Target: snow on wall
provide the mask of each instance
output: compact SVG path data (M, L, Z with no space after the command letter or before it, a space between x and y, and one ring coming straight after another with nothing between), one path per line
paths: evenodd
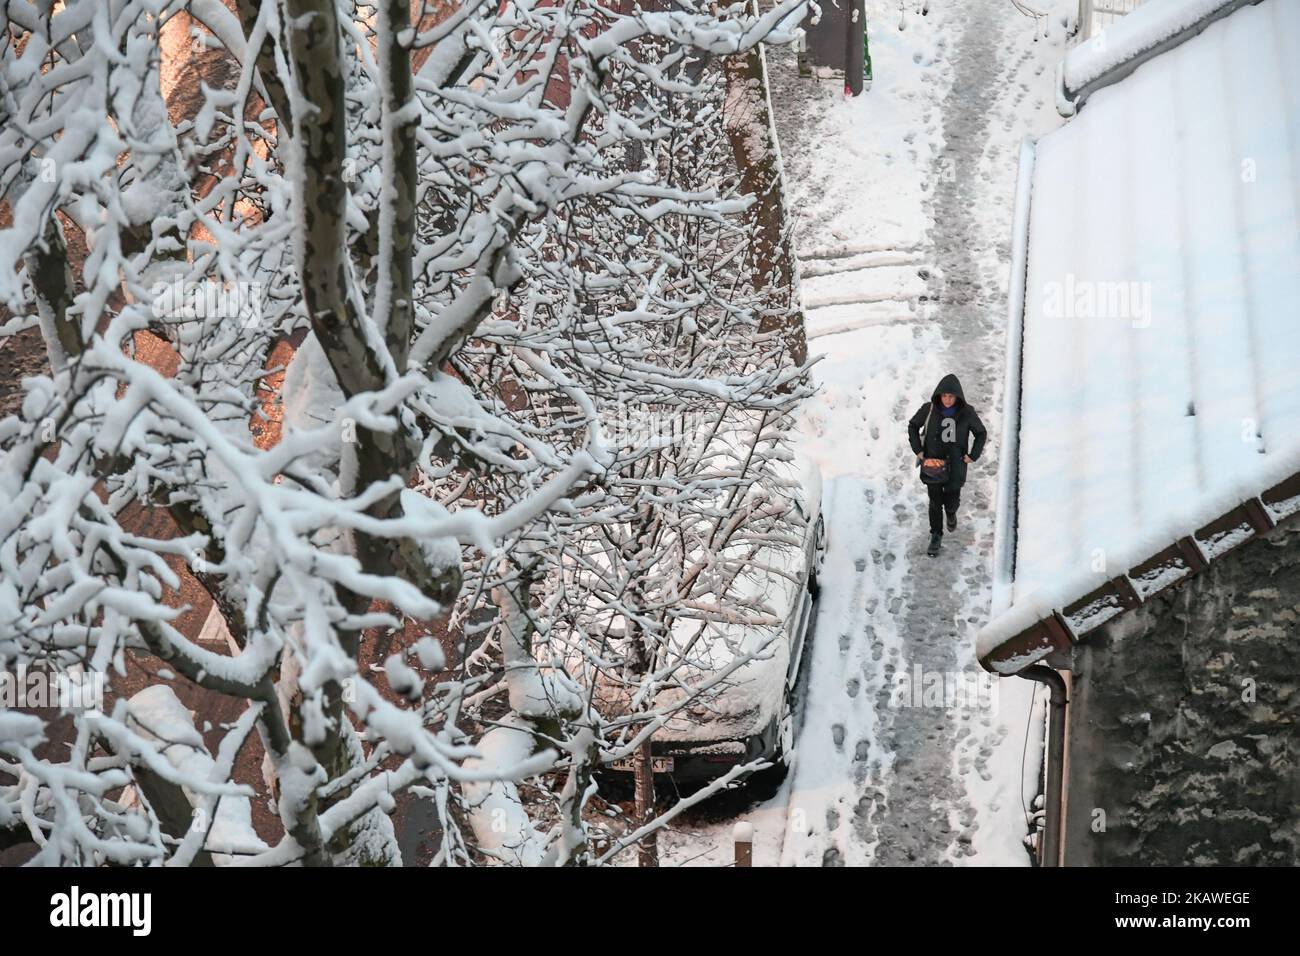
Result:
M1090 39L1141 5L1144 0L1084 0L1080 5L1080 39Z
M1194 25L1204 18L1240 0L1150 0L1127 14L1105 21L1105 29L1071 51L1064 61L1063 79L1068 90L1077 91L1119 65L1141 54Z
M1233 13L1177 47L1142 65L1124 81L1097 91L1077 118L1036 144L1024 323L1016 558L1010 608L980 634L981 656L1007 638L1300 469L1300 267L1300 3L1268 0ZM1156 1L1129 17L1167 5Z

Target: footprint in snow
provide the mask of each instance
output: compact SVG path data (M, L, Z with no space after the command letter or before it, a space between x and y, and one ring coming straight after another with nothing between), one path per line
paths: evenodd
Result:
M854 817L864 822L870 818L872 806L872 796L865 794L858 800L854 810Z

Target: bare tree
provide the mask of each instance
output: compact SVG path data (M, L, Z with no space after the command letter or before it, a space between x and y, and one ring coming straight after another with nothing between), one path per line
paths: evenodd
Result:
M721 119L726 87L721 61L648 42L635 50L632 69L652 70L666 81L662 87L627 84L624 101L666 134L629 150L623 164L685 194L724 196L712 218L681 209L646 223L602 196L571 205L545 236L549 250L525 281L518 321L497 327L455 358L466 379L486 383L502 375L519 384L535 426L556 430L586 417L575 395L595 403L610 460L600 479L512 547L508 572L529 598L508 594L511 610L486 639L493 652L476 661L506 684L522 681L519 646L561 684L536 693L551 727L533 737L573 747L556 815L570 820L595 763L636 754L636 827L645 833L636 845L643 866L657 863L651 741L664 724L682 725L688 708L706 710L758 676L782 650L784 619L751 580L783 573L781 552L797 552L803 531L783 433L789 412L806 393L805 370L788 353L784 308L753 282L749 205ZM537 845L528 806L505 782L477 795L483 842L497 837L503 853ZM492 732L524 743L518 726ZM562 312L581 316L579 325L558 318Z
M213 755L180 726L185 708L154 687L97 712L75 711L62 760L36 757L55 727L35 714L0 713L0 830L25 829L43 863L240 861L265 864L393 861L391 830L383 821L395 794L416 786L441 809L444 863L476 858L447 799L453 790L513 783L559 767L573 768L569 826L541 837L535 862L572 862L581 852L585 770L572 754L592 739L552 727L553 746L537 745L546 723L580 717L568 679L538 664L530 631L531 581L558 543L548 535L618 461L599 426L602 399L555 361L554 342L567 341L582 365L661 388L663 373L650 353L635 361L590 334L577 302L590 283L631 286L673 257L691 269L694 253L656 226L665 217L716 219L730 202L713 189L684 190L626 164L626 153L667 135L654 114L635 109L612 82L689 92L692 82L639 62L633 47L651 37L669 50L736 56L799 22L803 0L787 2L760 16L688 3L670 12L625 14L593 1L427 4L302 0L224 6L212 0L6 4L0 98L0 195L13 223L0 231L0 336L40 329L50 374L25 381L21 412L0 424L0 661L116 678L129 658L156 658L166 676L246 704ZM503 727L527 725L527 747L475 739L463 715L486 681L467 667L446 674L443 650L428 638L383 660L384 688L360 656L365 631L445 618L465 586L496 593L511 685ZM475 341L565 396L569 412L517 408L468 374L464 353ZM596 202L665 241L650 254L629 246L617 263L582 231L564 232L570 206ZM239 807L256 792L231 778L233 760L255 734L285 836L263 848ZM208 590L236 646L230 654L199 645L174 625L182 576ZM254 440L270 356L282 342L307 335L284 377L285 426L276 443ZM222 62L227 82L204 85L196 108L174 117L164 90L195 49ZM535 308L545 274L570 303L547 313L546 348L530 341L525 310ZM134 510L165 511L180 534L148 535L126 518ZM146 333L167 342L176 370L166 375L140 355ZM604 263L591 273L553 269L560 233L578 261ZM707 386L723 397L753 385L722 380Z

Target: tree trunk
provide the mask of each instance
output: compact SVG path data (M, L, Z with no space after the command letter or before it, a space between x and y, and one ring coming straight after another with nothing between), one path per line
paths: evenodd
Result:
M637 754L635 769L635 827L639 828L648 824L655 818L655 797L651 745L651 741L648 739L641 744ZM658 867L657 830L651 830L638 842L638 866L643 867Z
M725 62L726 92L724 123L740 176L742 192L755 198L747 213L753 236L749 264L755 290L767 289L770 312L761 319L760 331L780 331L791 359L800 366L808 357L803 314L798 296L796 268L790 225L786 216L782 173L767 94L767 83L762 43L742 55L728 57Z

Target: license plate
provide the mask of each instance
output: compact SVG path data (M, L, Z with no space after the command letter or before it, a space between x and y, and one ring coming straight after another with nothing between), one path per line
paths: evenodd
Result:
M652 757L651 762L652 772L656 774L665 773L672 773L674 769L674 757ZM611 762L611 767L615 770L630 772L635 772L638 758L630 757Z

